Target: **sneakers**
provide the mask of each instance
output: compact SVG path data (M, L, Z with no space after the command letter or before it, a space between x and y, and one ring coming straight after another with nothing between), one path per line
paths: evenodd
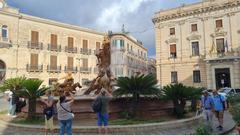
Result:
M12 118L16 118L17 116L18 115L13 115Z

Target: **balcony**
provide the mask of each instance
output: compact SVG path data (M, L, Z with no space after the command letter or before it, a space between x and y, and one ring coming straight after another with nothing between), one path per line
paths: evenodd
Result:
M28 48L30 49L34 49L43 50L43 43L39 42L35 42L29 41L28 44Z
M110 50L112 51L116 51L125 52L127 50L123 48L117 48L115 47Z
M54 45L48 44L48 50L51 51L61 52L61 45Z
M5 37L0 37L0 48L8 48L12 47L12 45L9 39Z
M80 67L80 72L85 73L91 73L91 68L85 67Z
M65 70L63 71L68 72L77 73L78 70L77 67L73 67L65 66Z
M53 66L47 65L47 72L54 73L60 73L61 71L61 66Z
M27 72L43 72L43 65L35 65L27 64L26 67Z
M94 50L94 52L95 56L97 54L99 54L100 50L101 49L98 49Z
M80 53L84 55L91 55L91 49L83 48L81 48Z
M67 47L66 45L65 50L65 52L72 53L77 53L77 48L76 47L70 48L72 47Z

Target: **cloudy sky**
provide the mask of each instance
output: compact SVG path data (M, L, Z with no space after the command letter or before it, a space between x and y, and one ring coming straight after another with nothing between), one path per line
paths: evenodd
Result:
M150 57L155 57L155 42L153 24L151 20L155 12L160 10L179 6L183 4L187 4L202 1L200 0L7 0L8 5L19 8L22 13L24 13L44 18L46 18L62 22L81 26L105 32L109 30L116 32L120 31L123 24L125 25L125 29L132 35L139 40L143 42L145 47L148 48Z

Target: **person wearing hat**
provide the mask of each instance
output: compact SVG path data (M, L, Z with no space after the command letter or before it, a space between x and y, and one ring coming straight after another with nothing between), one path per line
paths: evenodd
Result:
M202 108L205 121L205 123L210 129L211 131L212 129L212 124L213 112L212 114L214 107L214 105L212 96L210 95L209 94L207 90L203 91L203 96L201 98L201 108Z
M224 101L226 101L224 96L220 94L219 94L217 90L215 90L213 91L213 95L214 109L216 118L218 119L219 125L217 128L220 130L224 129L223 128L223 120L225 107L226 105L225 106L226 102Z

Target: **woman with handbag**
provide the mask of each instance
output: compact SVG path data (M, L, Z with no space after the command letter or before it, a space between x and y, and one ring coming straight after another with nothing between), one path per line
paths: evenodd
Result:
M62 95L59 100L60 101L57 105L58 118L60 125L60 135L64 135L65 131L66 128L68 135L72 135L72 121L74 117L74 115L71 111L71 105L74 101L73 95L70 95L70 99L68 102L65 95L65 93L63 97Z

